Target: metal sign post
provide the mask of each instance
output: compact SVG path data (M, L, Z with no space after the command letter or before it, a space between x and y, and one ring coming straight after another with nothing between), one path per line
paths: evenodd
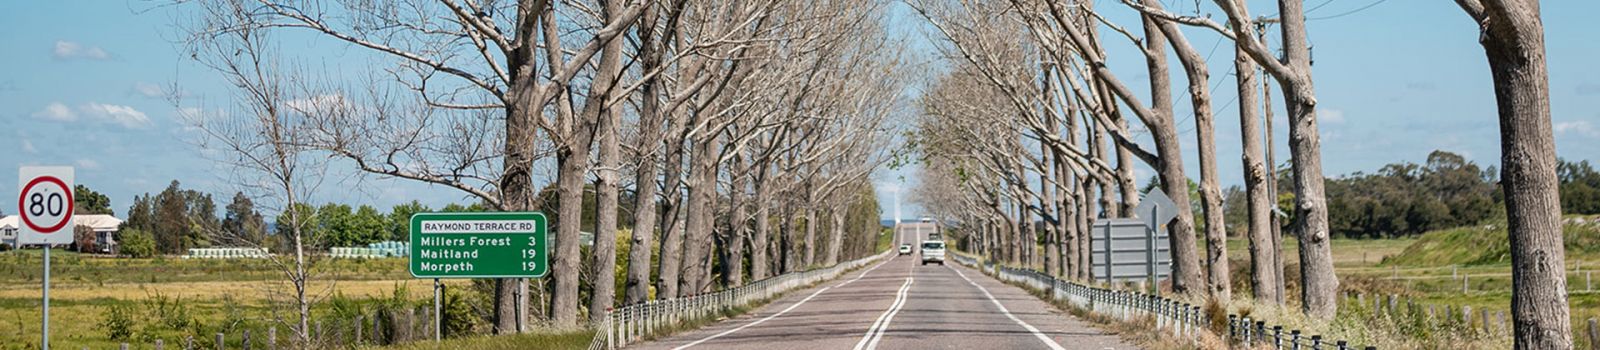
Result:
M49 314L50 249L52 244L67 244L73 242L72 227L73 215L75 210L73 197L74 169L70 167L42 167L26 166L19 169L19 185L18 210L21 223L18 245L35 244L42 244L44 248L43 256L41 349L50 349Z
M444 286L438 278L433 279L434 285L434 315L435 341L438 342L442 340L442 302Z

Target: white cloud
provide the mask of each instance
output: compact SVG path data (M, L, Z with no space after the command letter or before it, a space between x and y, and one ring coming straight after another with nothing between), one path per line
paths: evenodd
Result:
M55 43L52 53L52 57L58 60L85 59L96 60L106 60L110 59L110 55L104 50L98 47L92 46L86 46L75 42L58 40Z
M77 114L65 105L59 102L53 102L40 111L33 113L34 116L54 121L67 122L77 121Z
M21 147L24 152L31 154L35 154L38 152L34 145L31 142L31 140L23 139L21 142Z
M323 95L318 95L307 98L295 99L287 101L286 105L296 112L304 114L330 114L335 112L340 109L349 107L349 103L343 95L337 94L325 94Z
M150 125L151 121L145 113L128 106L95 103L91 102L79 108L87 115L93 116L103 121L116 123L128 128L142 128Z
M79 159L74 162L76 167L81 168L88 170L92 170L99 169L100 165L97 161L90 159Z
M139 95L150 98L165 98L168 94L162 86L155 84L143 82L136 82L133 87L133 92Z
M1558 122L1554 124L1553 129L1556 134L1574 133L1583 136L1591 138L1600 138L1600 129L1595 128L1592 124L1587 121L1569 121L1567 122Z
M1341 124L1345 122L1345 116L1342 110L1334 109L1331 108L1318 111L1318 120L1326 124Z

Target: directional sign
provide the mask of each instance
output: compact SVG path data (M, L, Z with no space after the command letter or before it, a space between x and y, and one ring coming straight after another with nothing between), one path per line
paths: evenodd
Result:
M410 272L415 278L537 278L545 276L548 271L549 244L546 216L537 212L496 212L492 213L419 213L412 216L410 223Z
M74 183L74 169L70 167L21 167L19 173L19 185L18 210L21 222L19 244L69 244L73 242L73 231L74 197L72 191Z
M1153 189L1147 193L1134 210L1135 215L1146 220L1152 219L1151 215L1154 215L1155 225L1163 225L1170 221L1177 216L1176 204L1164 192L1159 189Z

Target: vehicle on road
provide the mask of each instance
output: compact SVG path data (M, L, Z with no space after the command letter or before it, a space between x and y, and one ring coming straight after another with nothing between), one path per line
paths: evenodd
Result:
M930 241L932 240L922 242L921 257L922 265L926 265L931 262L935 262L940 265L944 265L945 255L945 243L941 241Z
M899 248L899 255L908 255L912 253L912 246L909 244L902 244Z

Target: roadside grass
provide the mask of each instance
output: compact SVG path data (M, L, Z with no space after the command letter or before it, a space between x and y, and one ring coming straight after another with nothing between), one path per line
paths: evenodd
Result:
M1282 255L1286 276L1288 305L1279 306L1250 301L1248 241L1242 238L1228 239L1234 300L1228 304L1231 313L1244 314L1279 325L1322 335L1327 339L1345 339L1360 345L1373 345L1383 349L1488 348L1511 348L1509 331L1498 328L1502 312L1510 325L1511 273L1508 255L1509 245L1504 224L1489 224L1432 231L1413 238L1383 239L1332 239L1331 244L1335 270L1341 281L1341 302L1339 314L1330 322L1306 319L1299 311L1298 244L1292 236L1283 238ZM1565 228L1568 295L1575 346L1588 348L1587 319L1600 317L1600 291L1596 291L1593 270L1600 269L1600 226L1594 217L1569 217ZM1185 341L1177 343L1136 323L1109 321L1057 303L1058 307L1103 326L1142 347L1156 349L1187 349L1196 346ZM1374 301L1394 295L1400 308L1394 312L1375 310ZM1473 309L1472 324L1461 324L1461 306ZM1483 331L1482 309L1491 311L1491 331ZM1452 308L1452 319L1443 319L1444 307ZM1429 306L1433 307L1434 317L1427 316ZM1192 304L1203 305L1203 300L1192 300Z
M211 344L215 331L229 333L226 340L233 347L244 329L251 329L259 343L275 318L274 300L284 301L289 287L275 268L262 259L185 259L168 257L144 259L112 258L58 251L52 253L51 304L51 347L109 349L126 342L133 348L147 348L158 338L173 348L186 336L195 336L197 344ZM319 261L312 272L322 274L322 280L310 284L309 290L327 301L343 300L360 305L394 297L399 290L405 299L424 300L431 296L431 281L413 279L406 271L406 259L331 259ZM37 349L40 342L42 251L19 250L0 253L0 349ZM105 326L112 309L134 312L129 338L113 340ZM329 317L339 312L332 303L324 301L312 309L314 317ZM181 315L159 316L151 309L160 304L181 305ZM289 338L287 326L278 326L280 340ZM446 284L466 286L469 280L447 280Z
M365 349L408 350L470 349L483 350L541 349L558 350L576 350L587 349L596 334L593 330L578 330L580 331L532 333L495 336L487 335L447 339L438 342L430 341L423 341L387 346L373 346L361 347Z

